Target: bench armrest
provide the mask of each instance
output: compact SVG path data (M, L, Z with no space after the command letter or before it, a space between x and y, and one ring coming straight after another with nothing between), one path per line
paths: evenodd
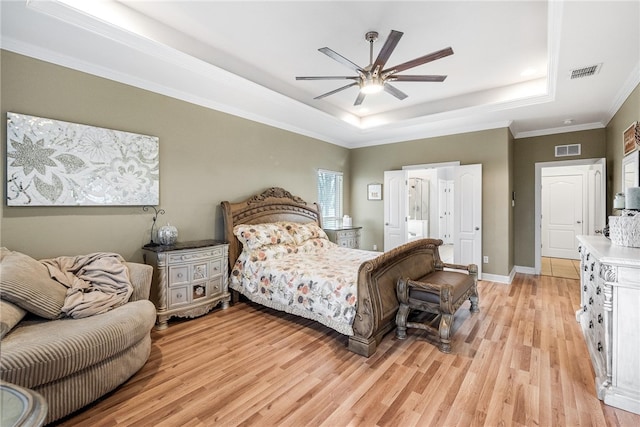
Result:
M478 268L476 264L463 265L459 264L441 263L439 266L437 263L436 268L437 270L441 270L445 268L458 270L462 270L466 271L471 275L476 275L477 277Z

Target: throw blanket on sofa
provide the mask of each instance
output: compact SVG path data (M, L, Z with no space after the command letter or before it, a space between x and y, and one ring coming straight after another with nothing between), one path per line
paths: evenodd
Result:
M102 252L72 257L64 256L40 261L48 268L51 277L69 288L62 309L62 313L72 318L81 318L103 313L126 303L129 299L133 291L129 276L128 268L124 263L124 259L118 254Z

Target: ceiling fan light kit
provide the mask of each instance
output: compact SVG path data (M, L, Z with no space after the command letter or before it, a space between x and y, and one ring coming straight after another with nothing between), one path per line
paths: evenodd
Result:
M374 62L373 59L373 44L378 38L378 33L374 31L367 32L364 39L370 43L370 62L368 66L361 67L326 46L317 50L321 52L356 72L357 76L320 76L296 77L296 80L353 80L352 83L318 96L313 99L321 99L352 87L359 86L359 93L353 106L361 105L366 95L378 93L383 90L400 100L405 99L408 95L390 84L391 81L408 82L443 82L447 76L441 75L398 75L399 72L422 65L453 54L452 47L443 49L387 69L384 68L388 60L403 34L404 33L392 29L388 37Z

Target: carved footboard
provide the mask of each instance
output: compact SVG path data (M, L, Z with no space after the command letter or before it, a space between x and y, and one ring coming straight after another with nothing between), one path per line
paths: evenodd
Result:
M384 335L395 327L395 318L398 307L398 302L396 294L396 282L401 277L416 280L434 271L435 260L437 256L436 246L443 242L433 239L422 239L405 244L362 264L359 269L358 276L358 304L356 316L353 326L354 335L349 338L348 349L356 353L368 357L375 352L378 344Z

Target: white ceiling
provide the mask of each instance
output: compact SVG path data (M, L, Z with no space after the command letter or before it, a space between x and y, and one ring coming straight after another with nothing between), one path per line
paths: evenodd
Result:
M538 135L604 127L640 80L640 2L634 1L226 1L1 0L2 48L133 85L347 147L356 147L507 126L517 138ZM317 50L325 45L364 68L369 62L369 45L364 36L367 31L378 31L381 37L374 45L374 59L392 29L405 33L386 64L392 66L450 46L455 54L398 74L447 74L443 83L394 82L395 86L410 96L401 101L387 93L367 96L361 107L353 106L358 88L351 88L317 101L314 97L349 83L344 81L296 81L295 76L354 75L353 71ZM570 70L602 63L597 75L570 80ZM524 70L536 70L524 77Z

